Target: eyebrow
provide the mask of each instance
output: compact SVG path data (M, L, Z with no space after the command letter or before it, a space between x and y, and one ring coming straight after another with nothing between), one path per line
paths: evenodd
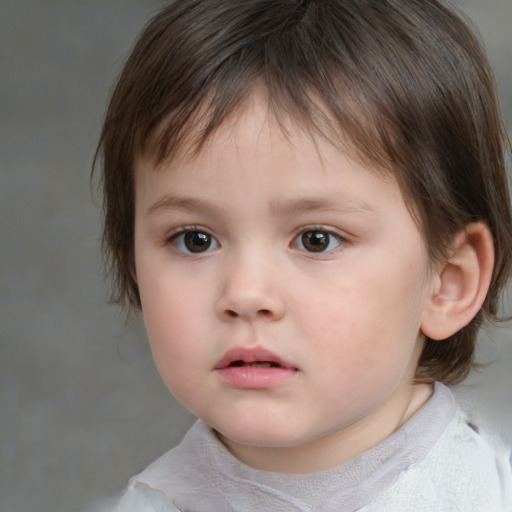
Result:
M324 198L308 198L306 197L283 201L276 200L271 202L270 209L271 213L276 216L285 216L296 213L306 213L312 211L340 211L344 213L363 214L373 216L377 216L377 211L365 202L357 202L353 201L348 198L334 195L335 196Z
M214 209L209 203L200 199L170 195L165 195L152 204L147 210L147 214L176 210L186 212L205 212Z
M270 204L270 212L272 216L287 216L299 213L305 213L313 211L339 211L344 213L365 215L374 217L378 216L377 211L365 202L355 202L345 197L336 196L325 198L297 198L289 200L272 200ZM148 215L155 213L171 211L181 211L187 213L203 213L221 210L217 205L201 199L182 196L170 195L165 195L152 204L147 210Z

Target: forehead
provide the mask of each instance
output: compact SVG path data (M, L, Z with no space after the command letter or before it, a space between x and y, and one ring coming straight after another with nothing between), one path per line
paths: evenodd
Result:
M225 121L197 152L188 147L173 158L156 164L152 161L151 156L139 157L136 162L136 172L137 198L145 197L146 207L153 211L173 207L180 209L201 209L202 196L208 196L209 200L217 194L219 203L223 201L223 193L242 193L248 201L250 196L257 195L270 205L270 209L273 213L294 210L310 211L331 206L343 206L344 211L375 213L375 209L365 199L365 193L370 187L379 190L389 198L395 196L402 202L398 186L392 174L369 169L346 152L325 139L308 132L289 118L278 120L271 114L264 96L253 95L237 113ZM246 185L253 182L252 188Z
M268 91L264 87L255 86L244 100L220 122L212 125L210 114L204 107L200 108L187 124L179 141L176 141L172 149L166 152L169 123L172 124L172 117L163 120L150 135L142 151L136 154L136 170L141 168L137 163L142 159L151 161L153 169L176 168L210 158L214 152L216 155L253 152L255 157L264 149L271 147L273 157L279 159L286 147L289 157L302 158L301 153L315 153L321 163L325 157L319 146L327 144L338 150L358 164L378 174L384 179L392 179L392 171L389 165L376 158L374 151L362 152L349 133L334 120L321 105L317 106L318 113L313 117L303 118L296 112L286 110L283 106L274 104L269 99Z

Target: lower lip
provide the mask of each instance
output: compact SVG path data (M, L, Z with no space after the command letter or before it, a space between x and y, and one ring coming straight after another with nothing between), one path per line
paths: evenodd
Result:
M239 366L230 366L216 370L222 379L235 388L246 389L267 389L290 379L295 376L297 371L293 368L275 367L261 367Z

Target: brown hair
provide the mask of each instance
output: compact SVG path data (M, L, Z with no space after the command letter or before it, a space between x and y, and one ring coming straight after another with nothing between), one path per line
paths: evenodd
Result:
M512 219L504 156L505 148L510 149L500 116L493 75L479 43L466 24L438 0L181 0L172 3L147 24L125 65L109 105L96 155L102 151L105 222L103 239L113 282L113 301L140 307L134 260L134 156L144 151L154 155L155 163L171 158L185 145L199 150L224 119L239 107L258 83L265 87L271 111L277 118L284 114L314 133L326 136L349 149L368 164L394 174L422 232L430 257L442 259L454 234L475 220L485 221L493 235L496 257L493 280L482 310L466 328L442 342L427 339L419 362L418 377L453 383L463 380L473 365L476 335L484 315L495 319L500 291L505 287L512 259Z

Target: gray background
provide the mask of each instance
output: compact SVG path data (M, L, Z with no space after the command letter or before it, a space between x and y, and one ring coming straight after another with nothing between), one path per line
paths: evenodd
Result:
M144 22L164 4L158 0L0 0L1 160L0 206L1 281L0 396L0 511L5 512L77 511L96 498L117 493L131 476L178 441L193 420L164 389L153 366L141 323L134 318L126 323L124 313L106 304L107 291L103 282L99 248L100 226L99 191L89 187L89 171L108 93L131 44ZM464 400L472 400L512 443L512 335L510 326L484 337L482 360L501 359L473 377L458 391ZM512 0L459 0L479 28L497 73L508 130L512 128Z

